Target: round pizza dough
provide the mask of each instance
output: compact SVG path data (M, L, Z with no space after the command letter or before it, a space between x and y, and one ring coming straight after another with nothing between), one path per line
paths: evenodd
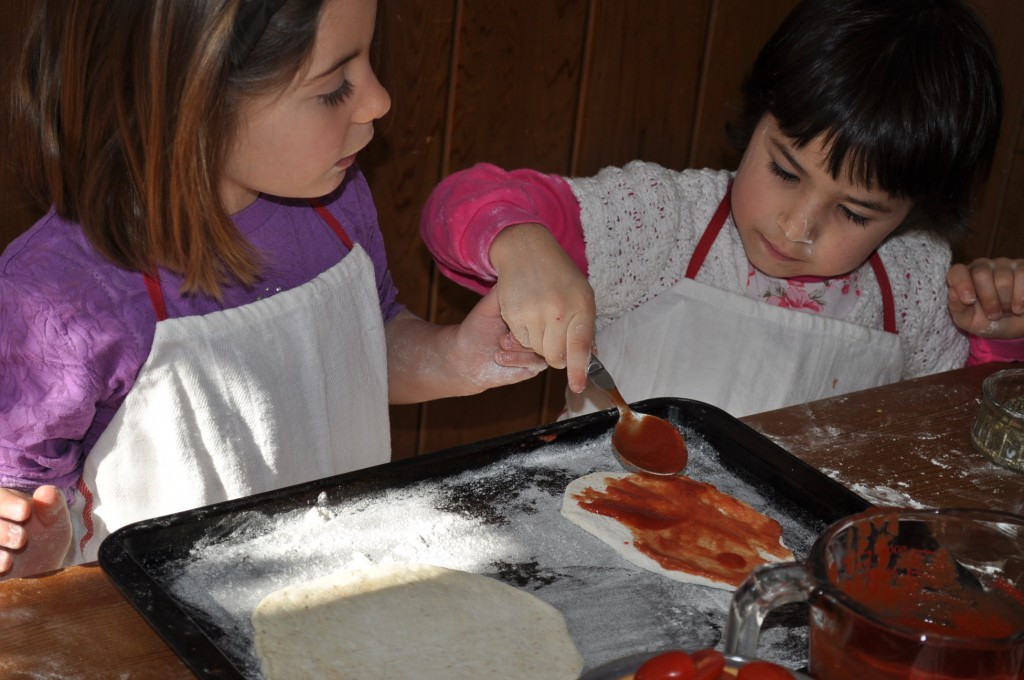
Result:
M574 680L582 670L582 660L568 633L564 618L554 607L528 593L485 576L424 564L393 564L341 572L269 593L257 606L252 617L256 653L266 680L412 678L423 680L544 678Z
M634 547L632 529L613 518L591 512L581 507L575 496L590 488L602 493L608 486L608 481L633 476L628 472L594 472L572 481L567 487L564 493L561 514L569 520L608 545L628 561L646 570L659 574L676 581L727 590L734 591L737 587L726 582L710 579L702 575L667 569L655 560ZM759 554L769 563L793 558L780 540L780 547L787 552L787 557L780 557L763 552ZM742 503L735 499L731 499L737 503Z

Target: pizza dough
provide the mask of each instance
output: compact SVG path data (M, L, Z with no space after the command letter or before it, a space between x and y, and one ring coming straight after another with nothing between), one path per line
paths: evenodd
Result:
M751 507L708 484L680 476L662 477L616 472L595 472L570 482L564 494L561 514L608 545L633 564L677 581L730 590L734 590L756 565L768 562L794 559L782 542L780 525ZM645 528L633 529L614 517L593 512L604 501L611 501L614 512ZM609 496L609 484L615 488Z
M489 577L423 564L394 564L341 572L269 593L257 606L252 617L256 653L266 680L414 678L422 680L542 678L576 680L582 668L582 659L570 638L562 615L553 607L530 594Z

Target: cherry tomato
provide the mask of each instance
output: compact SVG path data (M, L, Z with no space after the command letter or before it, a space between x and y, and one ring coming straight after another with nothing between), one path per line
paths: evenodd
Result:
M737 676L737 680L793 680L794 677L788 669L770 662L764 661L754 661L745 664L740 667Z
M634 680L696 680L696 673L694 659L685 652L674 650L660 654L649 659L640 667L634 676Z
M713 649L705 649L693 653L691 656L695 665L695 680L718 680L724 669L725 665L725 656L720 652Z

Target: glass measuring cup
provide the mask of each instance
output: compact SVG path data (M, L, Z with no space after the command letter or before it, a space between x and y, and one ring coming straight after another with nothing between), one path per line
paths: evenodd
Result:
M726 653L755 656L760 624L771 608L805 599L810 605L809 638L809 670L812 676L832 680L945 680L977 678L1016 680L1024 676L1024 517L1002 512L961 509L925 510L874 509L836 521L819 537L805 562L768 565L756 569L735 593L730 608L725 647Z

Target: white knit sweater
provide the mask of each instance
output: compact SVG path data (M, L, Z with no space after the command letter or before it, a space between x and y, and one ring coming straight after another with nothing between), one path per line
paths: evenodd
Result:
M682 278L695 247L724 194L732 174L727 171L697 170L672 171L651 163L635 161L622 168L606 168L594 177L566 179L580 205L590 282L596 294L599 329L673 286ZM890 280L896 309L897 328L905 360L903 378L912 378L964 366L969 351L967 338L954 324L947 309L946 274L952 261L949 245L936 235L915 231L892 236L878 250ZM696 279L705 284L742 295L745 291L749 265L731 215L708 255ZM859 269L862 295L844 320L875 329L882 329L882 301L880 288L868 262Z

